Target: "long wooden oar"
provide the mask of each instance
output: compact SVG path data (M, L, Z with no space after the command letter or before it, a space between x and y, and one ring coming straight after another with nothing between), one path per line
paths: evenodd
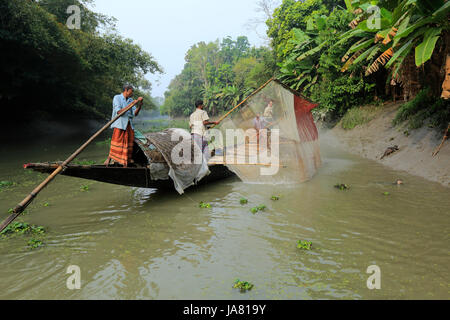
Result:
M93 136L65 161L46 179L27 196L21 203L17 205L13 212L0 226L0 233L19 216L45 187L60 173L64 171L68 164L74 160L87 146L103 132L107 129L118 119L126 112L136 105L140 100L135 100L125 108L121 110L119 114L105 125L105 126L96 133Z

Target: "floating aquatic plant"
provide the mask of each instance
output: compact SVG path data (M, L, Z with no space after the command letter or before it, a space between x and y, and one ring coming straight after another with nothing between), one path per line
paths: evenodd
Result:
M350 188L351 187L346 184L338 184L334 186L336 187L335 188L342 190L349 190Z
M391 194L388 192L384 192L383 195L388 196Z
M273 201L279 201L280 199L280 197L278 196L272 196L271 199Z
M243 205L248 204L248 199L242 198L240 200L240 204Z
M308 250L306 251L311 251L312 249L312 243L311 241L307 241L299 240L297 244L297 248L299 249Z
M210 204L202 202L200 202L199 207L204 209L208 208L212 208L212 206Z
M0 181L0 188L5 188L10 187L15 185L15 183L14 182L6 181Z
M27 244L28 244L28 245L31 250L36 249L42 246L43 245L43 241L41 240L32 238L32 239L29 240Z
M16 222L11 224L0 233L2 235L6 235L4 236L15 234L29 234L42 235L46 233L45 228L41 226L39 226L31 225L25 222Z
M45 207L49 207L50 205L51 204L47 202L42 205Z
M238 279L236 279L234 284L233 287L235 289L240 289L242 293L243 292L249 291L255 286L251 283L246 281L241 281Z
M252 213L255 214L259 212L260 211L265 211L266 208L268 208L264 205L261 205L257 207L253 207L251 210Z
M82 192L86 192L89 191L89 185L82 185L80 188Z

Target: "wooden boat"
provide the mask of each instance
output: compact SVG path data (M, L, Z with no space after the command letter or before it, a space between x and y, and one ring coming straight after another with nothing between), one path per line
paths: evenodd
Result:
M174 185L172 180L168 177L164 180L161 179L157 180L152 179L151 170L148 166L140 166L124 168L122 167L107 167L103 165L69 165L65 171L60 175L62 175L97 181L112 184L144 188L152 188L166 190L174 190ZM209 166L211 173L200 181L197 185L202 185L226 178L234 175L225 165L212 165ZM33 163L24 165L24 169L30 169L38 172L50 174L58 167L59 163Z
M62 175L97 181L107 183L133 187L148 188L153 188L167 190L175 190L174 182L169 176L169 166L162 153L167 152L164 148L171 148L172 145L167 141L161 141L161 136L157 133L150 133L145 135L147 140L144 142L139 139L135 139L135 147L133 151L134 166L130 167L97 165L68 165L61 174ZM206 176L197 183L197 185L202 185L235 175L225 165L219 164L213 164L209 166L210 174ZM61 163L56 162L54 163L32 163L24 165L24 169L29 169L43 173L51 174Z

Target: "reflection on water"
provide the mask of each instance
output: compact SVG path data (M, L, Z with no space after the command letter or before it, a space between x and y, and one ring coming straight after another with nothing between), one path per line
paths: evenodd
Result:
M45 247L34 251L27 251L25 239L0 240L0 299L304 299L449 299L448 212L450 201L447 188L401 172L395 172L374 162L349 155L323 144L324 165L313 180L305 184L288 186L246 185L234 178L189 191L184 195L110 185L59 176L33 203L24 220L50 228ZM72 141L34 141L23 147L1 146L0 180L14 181L18 185L0 192L1 218L45 176L35 173L23 172L22 163L63 159L80 144L79 138ZM81 267L82 290L71 291L66 288L66 270L71 264ZM367 289L367 267L376 264L382 270L382 289L374 292ZM92 145L83 155L83 159L104 160L108 147ZM256 288L244 295L231 288L236 277L254 283ZM296 250L296 241L307 239L313 242L313 251L307 252ZM263 203L269 208L254 216L249 209ZM353 187L348 191L341 191L332 187L337 183L346 183ZM197 205L202 201L211 203L212 209L202 209ZM407 183L400 187L391 184L399 177ZM249 205L239 205L240 198L249 198ZM274 195L280 195L282 200L274 202L269 199ZM89 184L89 192L82 192L79 187Z

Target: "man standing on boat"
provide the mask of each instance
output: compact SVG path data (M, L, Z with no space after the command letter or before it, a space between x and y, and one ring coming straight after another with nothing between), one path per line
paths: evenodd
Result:
M130 110L125 113L110 126L114 129L111 144L110 154L104 164L108 166L112 160L126 167L131 163L133 163L132 156L134 141L134 127L132 121L133 118L139 116L143 101L143 97L138 97L138 107L135 106ZM132 98L134 91L133 87L127 84L123 89L123 93L115 96L113 100L113 107L112 118L123 113L123 109L133 102Z
M206 127L204 126L217 124L218 126L219 122L210 122L209 117L207 113L204 109L204 102L200 100L195 103L196 110L190 117L190 123L189 121L192 137L192 138L199 147L207 160L209 160L210 155L209 152L208 143L205 136L206 134Z

